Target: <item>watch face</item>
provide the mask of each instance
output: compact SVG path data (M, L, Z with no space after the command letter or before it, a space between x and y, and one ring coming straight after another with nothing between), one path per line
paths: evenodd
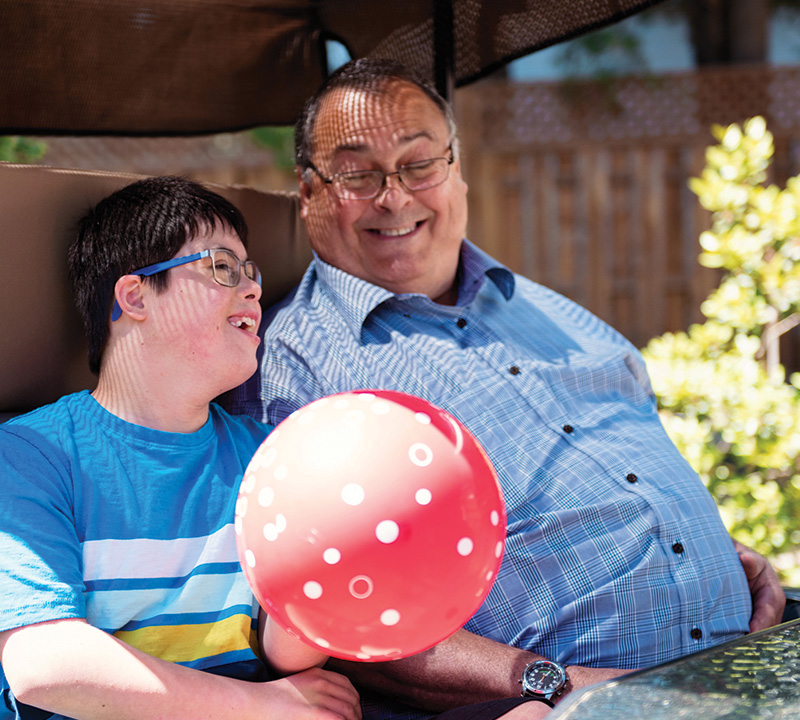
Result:
M532 669L529 675L529 681L533 687L545 693L556 691L560 686L562 682L562 673L558 667L549 665L543 665Z
M530 695L541 695L548 698L559 693L566 683L566 674L563 668L559 665L550 661L543 660L530 664L524 672L523 693Z

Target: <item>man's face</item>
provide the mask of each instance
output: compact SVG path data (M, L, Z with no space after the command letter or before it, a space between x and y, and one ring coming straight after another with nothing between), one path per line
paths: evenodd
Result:
M208 388L213 396L236 386L251 376L257 368L256 352L259 342L257 331L261 316L260 299L261 289L257 282L247 278L242 267L238 287L228 287L218 284L212 276L211 257L170 269L169 285L163 293L151 293L150 305L156 317L163 352L174 358L183 377L195 380L198 387ZM218 228L214 232L203 234L186 243L175 256L180 257L213 248L227 248L243 261L247 258L246 250L236 234L225 228Z
M436 187L411 193L399 181L396 175L389 178L377 197L369 200L344 200L335 196L330 187L314 174L301 183L301 213L306 222L312 247L324 261L355 276L396 293L421 293L441 302L454 302L453 291L458 265L461 241L465 234L467 218L466 185L461 176L460 162L451 164L448 179ZM446 120L434 103L418 88L406 82L392 82L379 94L350 89L336 89L325 97L316 120L312 161L326 178L340 172L375 168L389 174L403 164L439 157L449 157L450 138Z

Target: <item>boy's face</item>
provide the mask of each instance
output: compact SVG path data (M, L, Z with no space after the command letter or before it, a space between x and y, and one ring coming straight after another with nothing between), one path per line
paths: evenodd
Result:
M150 301L160 350L175 360L177 373L184 379L196 383L196 388L208 388L209 399L238 385L250 377L257 369L256 351L260 341L257 332L261 317L260 299L261 289L258 283L248 278L241 267L238 287L228 287L218 284L212 274L212 259L208 257L170 269L169 288L160 294L150 293ZM230 250L243 262L248 257L240 238L228 228L218 228L214 232L201 235L186 243L175 256L180 257L211 248L224 248Z

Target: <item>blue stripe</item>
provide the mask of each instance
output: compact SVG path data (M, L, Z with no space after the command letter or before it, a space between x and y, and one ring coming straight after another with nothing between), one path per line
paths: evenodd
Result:
M228 562L224 563L211 563L199 566L190 573L180 577L150 578L118 578L87 581L86 586L87 592L115 591L149 589L173 589L181 587L194 576L224 574L235 574L241 571L241 565L237 562Z

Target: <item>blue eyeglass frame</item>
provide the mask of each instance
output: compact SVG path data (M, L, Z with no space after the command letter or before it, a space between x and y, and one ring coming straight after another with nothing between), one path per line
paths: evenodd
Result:
M211 248L186 256L179 257L153 264L126 274L142 276L142 277L149 276L168 270L175 267L197 261L206 257L210 257L212 253L218 250L227 250L224 248ZM114 322L120 318L122 313L121 309L115 297L110 321ZM239 271L241 280L241 266L245 264L237 256L240 266ZM261 287L261 275L259 270L257 282ZM228 251L236 257L232 251Z

